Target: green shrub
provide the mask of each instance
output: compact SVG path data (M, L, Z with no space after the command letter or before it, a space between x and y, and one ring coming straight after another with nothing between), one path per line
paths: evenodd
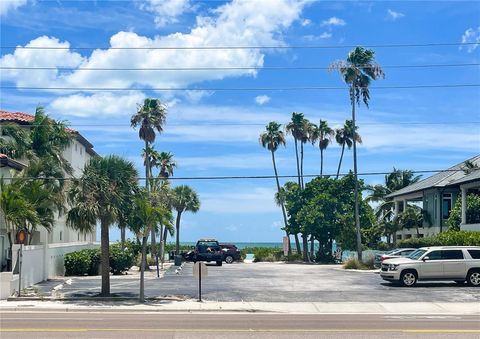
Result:
M416 248L434 246L480 246L480 232L468 231L456 231L450 230L436 235L431 237L419 238L412 238L401 241L397 243L397 247L402 248L411 247Z
M89 256L90 260L89 266L87 274L90 276L98 275L101 261L100 250L98 249L85 249L87 250L82 250Z
M303 259L303 255L299 253L292 253L292 254L286 257L285 258L286 261L302 261Z
M122 248L121 243L117 243L110 246L110 271L115 275L119 275L124 273L130 269L134 262L134 257L133 252L126 247Z
M64 258L65 274L67 276L80 276L87 275L89 271L91 260L89 253L85 250L73 252L66 254Z
M466 215L467 223L472 224L476 223L480 223L480 196L471 194L467 196L467 208ZM457 199L455 204L450 213L447 223L451 229L449 230L454 230L459 231L461 222L461 195Z
M241 255L243 260L245 258L246 254L251 253L254 255L254 262L259 262L266 261L271 262L284 260L283 250L281 250L278 248L256 247L248 247L241 250Z

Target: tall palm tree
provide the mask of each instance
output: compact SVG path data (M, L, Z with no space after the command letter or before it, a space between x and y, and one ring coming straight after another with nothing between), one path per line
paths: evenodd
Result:
M137 182L138 174L133 163L115 155L111 155L104 158L96 157L91 159L84 169L83 175L78 179L74 180L68 194L71 207L67 215L67 224L72 228L86 232L91 232L98 221L100 223L101 231L101 246L102 284L101 295L106 296L110 295L109 240L109 226L119 221L121 210L127 200L131 199L137 188Z
M370 99L369 86L371 82L384 77L384 73L380 66L375 61L375 52L370 49L366 49L362 47L357 47L349 52L346 61L334 62L330 68L338 70L341 75L342 79L349 87L349 95L352 111L352 125L356 127L356 114L355 110L356 104L360 105L361 98L368 109ZM357 235L357 249L358 259L362 260L362 249L360 229L359 210L359 194L357 173L356 128L353 128L353 154L355 187L354 191L355 209L355 224Z
M148 237L152 228L156 228L159 223L166 225L171 223L172 216L170 210L168 210L158 206L154 206L146 191L137 193L134 199L134 207L131 214L129 223L131 229L142 241L140 277L140 284L139 301L143 303L145 300L144 277L146 257L146 250Z
M375 209L375 213L378 221L384 228L384 233L387 238L388 243L390 243L390 239L392 235L395 236L396 229L393 222L394 214L394 205L393 198L387 198L388 195L403 188L419 181L421 177L420 175L416 175L410 170L402 170L393 168L393 171L385 176L383 184L371 185L367 185L366 189L371 193L364 199L368 202L378 203L378 205Z
M332 138L335 134L335 131L329 127L327 121L321 119L318 126L312 124L311 142L314 144L318 141L320 152L320 177L324 176L323 175L324 152L330 144Z
M162 152L159 154L158 161L158 166L160 167L160 171L159 175L163 178L167 179L168 178L174 174L174 170L177 166L176 162L173 158L173 154L169 152Z
M303 119L302 126L302 135L300 139L300 169L301 179L302 189L304 189L304 173L303 169L304 159L304 144L305 144L310 141L312 136L314 125L307 119Z
M355 139L357 143L362 143L361 137L356 130L358 130L358 125L354 130L352 120L346 120L344 125L342 128L336 129L335 133L335 137L336 141L342 148L339 163L337 170L336 179L338 179L340 172L341 167L345 148L346 145L348 149L351 149Z
M275 153L280 145L286 145L286 141L284 133L281 130L281 124L273 121L266 126L266 131L261 133L259 139L260 144L271 152L272 161L276 182L278 195L281 196L281 187L279 181L275 158ZM288 254L291 255L291 247L289 234L288 227L287 217L283 201L277 200L277 202L281 208L284 222L284 228L288 242Z
M301 180L300 163L298 151L298 141L302 139L304 135L303 127L304 125L304 114L302 113L293 112L292 115L291 120L286 126L286 133L293 135L294 140L296 159L297 170L298 182L299 187L302 187Z
M144 141L145 145L144 151L145 157L145 186L147 191L149 191L149 184L151 172L150 165L149 145L155 141L156 137L156 131L159 133L163 132L163 126L166 120L167 110L166 106L161 103L160 100L148 98L144 100L143 104L138 107L137 113L131 117L131 127L135 128L139 126L139 138ZM155 249L155 231L152 229L152 248Z
M172 208L176 210L177 214L176 219L176 243L175 252L178 256L179 253L180 235L180 222L182 214L187 211L195 213L199 210L200 206L200 202L198 194L190 187L186 185L182 185L174 188L172 192L172 199L171 204Z

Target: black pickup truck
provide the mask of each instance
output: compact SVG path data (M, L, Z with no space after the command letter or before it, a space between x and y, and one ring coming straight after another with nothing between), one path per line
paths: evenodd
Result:
M222 266L223 257L223 253L222 249L217 240L213 239L201 239L197 241L197 242L193 250L185 254L185 258L186 260L195 262L200 261L207 261L205 262L215 261L218 266Z

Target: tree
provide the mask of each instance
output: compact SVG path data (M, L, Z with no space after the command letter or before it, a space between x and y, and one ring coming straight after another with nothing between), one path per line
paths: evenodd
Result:
M272 162L276 181L278 197L281 197L281 187L279 181L275 158L275 153L280 145L286 145L285 134L280 129L282 125L278 123L273 121L266 126L266 131L261 133L259 139L260 144L271 152ZM288 241L288 254L291 255L291 247L289 234L288 229L288 225L286 213L284 204L281 199L277 199L277 204L281 207L284 223L284 228Z
M332 138L335 134L335 131L329 127L327 121L321 119L318 126L312 124L312 129L311 140L312 144L316 144L318 141L320 152L320 175L322 178L323 174L324 152L330 144Z
M335 133L335 137L336 141L341 147L341 154L337 171L336 178L338 179L340 172L342 162L345 148L346 145L348 149L352 149L351 148L354 142L354 136L357 143L362 143L361 137L358 132L354 132L352 120L346 120L344 125L342 128L336 129ZM355 131L358 130L358 126L356 126Z
M466 196L467 198L466 222L469 224L476 224L480 223L480 195L470 194ZM447 223L449 226L449 230L459 231L462 219L462 205L461 196L459 196L456 201L454 206L451 211Z
M171 223L172 216L170 211L161 207L155 207L152 203L151 198L145 190L136 194L134 198L134 207L130 216L130 220L129 224L131 229L142 241L140 277L140 284L139 301L143 303L145 300L144 281L144 277L146 258L146 250L148 237L152 229L156 228L159 223L166 225Z
M356 120L355 103L360 104L361 98L368 109L370 99L369 86L372 80L376 80L384 77L384 73L380 66L374 61L375 57L375 52L370 49L366 49L362 47L357 47L348 54L346 61L340 61L332 64L331 68L339 71L344 82L349 85L349 95L352 111L353 141L353 154L355 189L354 193L355 197L355 222L357 237L357 249L358 259L362 260L362 249L360 229L359 210L359 194L357 174L357 157L356 144L357 140L356 135Z
M302 183L300 168L300 162L298 152L298 141L302 139L304 135L303 127L304 125L304 117L303 113L292 112L291 120L286 126L286 132L293 136L294 140L296 159L297 170L298 182L299 187L302 187L301 181Z
M109 226L113 224L118 223L122 208L138 189L137 182L138 174L133 163L115 155L111 155L104 158L95 157L85 166L83 174L80 178L74 180L68 194L70 205L72 206L67 215L67 224L74 229L86 232L92 231L98 220L101 228L101 246L102 284L101 295L106 296L110 295L109 260Z
M144 141L145 145L144 151L145 167L145 186L147 191L149 191L149 184L151 172L150 163L149 147L156 139L156 131L159 133L163 132L163 126L166 120L167 108L157 99L146 98L141 106L140 104L137 111L138 112L131 117L131 127L136 128L139 126L139 138ZM155 248L155 233L152 229L152 248Z
M385 176L383 184L371 185L366 185L366 190L370 192L366 197L366 201L370 203L378 203L378 205L375 209L375 212L379 225L383 226L384 234L387 238L387 241L390 245L390 240L395 234L398 229L397 224L393 222L394 218L394 203L393 198L387 198L388 195L392 193L419 181L421 177L420 175L416 175L410 170L393 169L393 171Z
M186 185L182 185L174 188L172 192L171 202L171 206L175 209L177 213L176 220L176 248L175 252L178 256L179 253L180 235L180 227L181 217L183 213L188 211L195 213L199 210L200 206L200 201L197 193L193 189Z

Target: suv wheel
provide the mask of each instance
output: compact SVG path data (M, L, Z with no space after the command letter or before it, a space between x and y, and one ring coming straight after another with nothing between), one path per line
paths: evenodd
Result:
M411 287L415 285L417 281L417 276L415 272L413 271L405 271L401 273L400 281L402 285L407 287Z
M470 271L467 277L467 281L470 286L474 286L476 287L480 286L480 270L473 270L471 271Z
M230 255L229 255L225 257L225 262L229 264L233 263L234 260L232 256Z

